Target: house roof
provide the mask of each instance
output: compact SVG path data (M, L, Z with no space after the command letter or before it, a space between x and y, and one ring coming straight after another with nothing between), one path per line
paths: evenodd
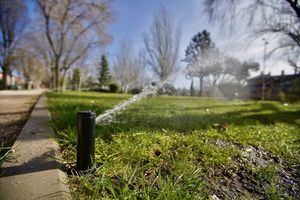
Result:
M248 82L258 81L262 79L263 76L264 76L265 81L274 80L285 80L283 81L293 80L297 78L300 78L300 73L296 73L298 74L281 75L274 75L276 76L269 75L260 75L250 79L248 79Z

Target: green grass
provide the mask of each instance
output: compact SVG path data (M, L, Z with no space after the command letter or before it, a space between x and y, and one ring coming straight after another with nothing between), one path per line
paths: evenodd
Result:
M116 116L116 122L109 125L96 125L96 143L95 170L83 176L70 176L70 188L75 199L208 199L214 194L221 198L264 198L268 199L295 198L299 193L293 190L293 186L282 182L283 172L293 169L299 169L300 156L300 104L285 106L278 102L231 101L184 97L155 97L138 103ZM106 94L87 92L67 92L62 94L48 93L48 108L52 114L54 127L61 145L64 159L69 163L74 163L76 159L76 112L82 110L94 110L98 114L129 97L129 95L115 94ZM245 149L253 147L264 164L248 156L252 152ZM219 128L217 124L224 124L225 128Z

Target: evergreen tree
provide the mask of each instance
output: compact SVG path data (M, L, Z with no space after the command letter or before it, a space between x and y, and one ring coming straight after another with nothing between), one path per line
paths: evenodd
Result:
M208 31L204 30L201 32L199 32L195 35L193 37L185 52L185 57L184 61L188 63L193 62L195 62L201 54L203 55L209 49L214 48L214 46L215 46L210 37L210 33Z
M101 58L100 68L99 79L99 84L101 89L104 86L108 86L110 84L111 80L111 75L110 75L108 63L105 55L102 55Z

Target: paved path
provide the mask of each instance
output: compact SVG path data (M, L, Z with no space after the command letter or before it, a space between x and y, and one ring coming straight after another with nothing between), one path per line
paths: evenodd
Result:
M36 89L32 90L0 90L0 98L5 95L13 96L24 95L37 95L41 94L46 90L44 89Z
M38 102L32 112L30 117L12 148L12 152L9 159L4 164L2 168L4 170L4 174L0 179L0 200L15 200L20 199L24 200L39 199L71 199L66 182L66 176L59 168L59 164L56 160L59 153L59 148L58 146L51 137L54 137L54 133L52 129L49 125L50 116L49 112L45 109L45 97L43 96Z
M18 136L22 129L30 113L32 107L42 93L42 90L33 90L29 91L0 91L0 146L11 146Z

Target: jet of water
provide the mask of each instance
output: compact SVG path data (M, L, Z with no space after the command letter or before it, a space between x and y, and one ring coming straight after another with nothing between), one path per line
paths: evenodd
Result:
M114 119L115 114L123 110L127 107L139 101L148 97L157 95L158 91L163 88L167 83L167 81L161 81L163 82L155 83L153 84L144 89L143 90L141 93L133 96L127 100L117 105L113 108L105 111L104 113L99 115L96 119L96 123L98 124L105 123L109 123L113 121Z

